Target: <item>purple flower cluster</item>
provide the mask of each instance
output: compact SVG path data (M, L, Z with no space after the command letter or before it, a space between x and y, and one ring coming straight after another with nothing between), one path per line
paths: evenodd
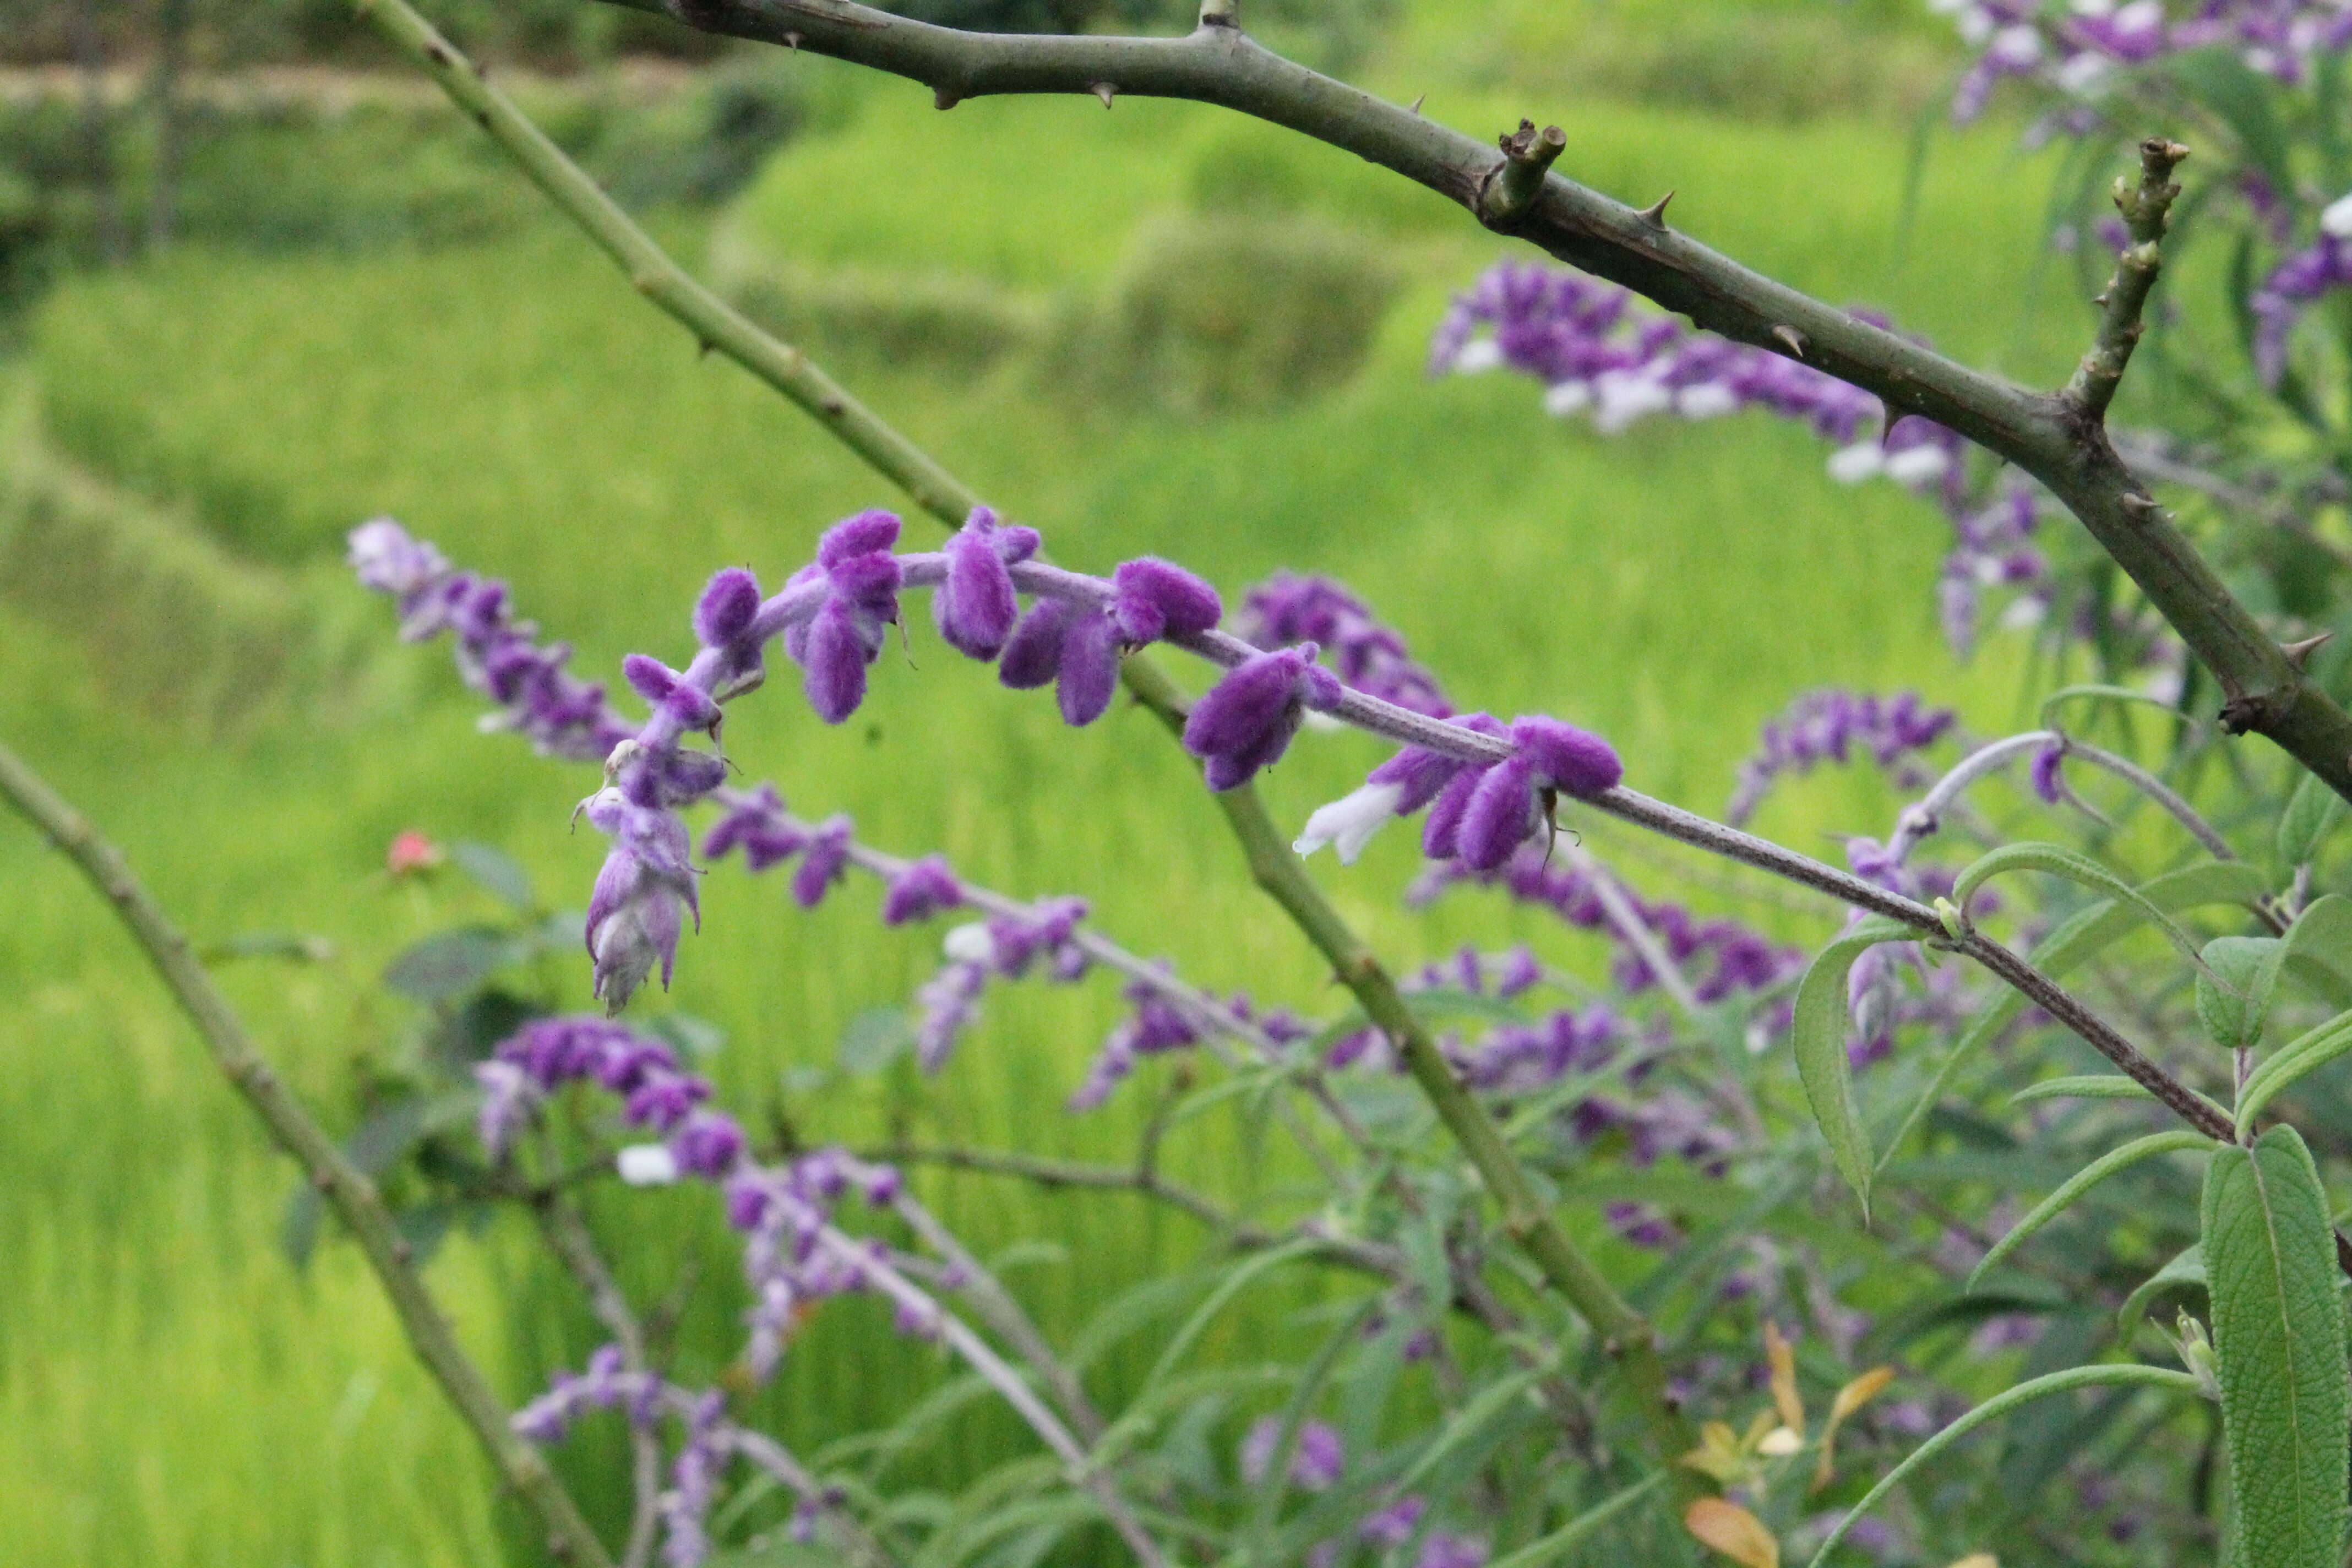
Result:
M1677 905L1643 901L1628 891L1627 899L1669 959L1689 974L1698 1001L1712 1004L1738 994L1769 991L1801 973L1807 961L1801 950L1776 944L1735 921L1724 919L1701 920ZM1515 898L1549 908L1572 927L1608 934L1621 943L1612 976L1622 992L1635 995L1658 984L1645 962L1615 928L1591 878L1573 866L1547 864L1538 850L1528 846L1496 869L1482 872L1459 862L1429 868L1406 894L1409 904L1424 907L1452 884L1466 880L1505 889Z
M349 562L362 585L395 598L403 641L422 642L446 630L452 635L457 665L467 685L490 699L500 711L489 724L524 735L543 754L599 763L633 731L606 703L602 684L581 682L565 672L571 650L564 645L541 646L531 623L512 618L503 583L453 570L436 548L414 538L389 518L378 518L353 529L349 538Z
M1777 779L1784 773L1802 773L1826 762L1846 763L1854 750L1865 751L1881 769L1893 769L1911 754L1932 746L1954 727L1958 717L1950 709L1926 709L1916 692L1904 692L1891 698L1826 689L1801 694L1782 713L1763 725L1758 752L1740 766L1737 789L1727 810L1727 820L1737 826L1748 821ZM1907 788L1922 781L1903 773L1895 781Z
M1090 906L1074 896L1043 899L1021 910L994 912L987 921L952 928L942 944L948 962L918 993L918 1060L927 1073L942 1068L960 1037L977 1017L980 1000L991 978L1023 979L1043 959L1045 973L1057 984L1074 984L1087 974L1092 960L1075 936Z
M1612 436L1654 414L1701 420L1755 407L1805 424L1837 447L1827 464L1832 478L1850 484L1881 475L1938 502L1953 523L1956 545L1943 570L1940 591L1947 636L1962 650L1972 641L1980 587L1994 584L2032 586L2046 575L2045 563L2024 543L2054 503L2011 475L1999 479L1993 500L1979 503L1969 492L1961 437L1945 426L1911 416L1886 425L1883 405L1868 393L1779 353L1732 342L1638 306L1629 291L1570 270L1532 263L1505 262L1491 268L1454 301L1432 340L1433 374L1508 367L1545 384L1544 406L1558 416L1589 411L1596 428ZM1885 319L1859 310L1856 315L1884 327Z
M2323 232L2312 245L2284 258L2266 277L2248 302L2255 325L2253 351L2256 369L2265 385L2276 388L2285 374L2291 332L2309 306L2325 295L2352 284L2352 238Z
M1352 1543L1386 1555L1409 1542L1420 1530L1429 1505L1420 1494L1406 1494L1360 1518L1348 1536L1327 1540L1309 1549L1305 1560L1309 1568L1334 1568ZM1288 1484L1307 1492L1322 1492L1337 1485L1345 1470L1345 1447L1339 1431L1323 1422L1307 1421L1299 1426L1286 1478ZM1433 1529L1423 1537L1412 1568L1483 1568L1490 1553L1484 1540ZM1281 1436L1282 1421L1270 1415L1254 1422L1237 1448L1237 1468L1244 1484L1261 1486L1271 1469Z
M742 1134L731 1119L698 1108L711 1094L707 1081L681 1070L671 1048L605 1020L588 1017L554 1017L533 1021L500 1045L474 1070L484 1095L478 1126L483 1144L494 1158L503 1156L545 1100L570 1083L592 1083L622 1099L625 1125L663 1136L676 1171L715 1181L731 1170L744 1149Z
M1298 1427L1287 1473L1288 1484L1311 1493L1327 1490L1338 1482L1344 1468L1344 1446L1338 1431L1324 1422L1307 1421ZM1242 1479L1252 1487L1262 1484L1270 1470L1282 1435L1282 1420L1268 1415L1252 1424L1238 1448L1237 1462Z
M2352 44L2352 7L2338 0L2202 0L2192 16L2172 21L2160 0L2074 0L2063 7L2036 0L1928 0L1931 8L1952 16L1965 43L1981 51L1956 89L1951 114L1964 123L1981 113L1994 88L2003 79L2030 77L2074 99L2096 100L2110 87L2118 71L2187 50L2219 45L2233 47L2249 68L2292 86L2306 79L2314 56Z
M714 1390L697 1394L649 1373L626 1372L621 1349L609 1343L592 1354L582 1373L557 1374L547 1391L514 1415L511 1426L520 1436L542 1446L560 1441L577 1420L589 1410L623 1410L633 1427L652 1431L666 1413L681 1427L680 1444L671 1462L668 1486L658 1497L658 1510L663 1527L662 1559L673 1568L696 1568L710 1552L707 1524L718 1485L743 1435L725 1416L724 1395Z
M1319 646L1345 685L1411 710L1443 719L1454 711L1433 676L1411 658L1402 636L1374 619L1367 605L1339 584L1327 577L1282 573L1250 589L1235 619L1235 633L1260 648L1271 650L1303 642Z
M1314 1026L1284 1009L1257 1010L1247 996L1238 993L1227 999L1202 998L1206 1006L1180 1005L1169 988L1137 980L1122 992L1133 1010L1108 1033L1085 1079L1066 1102L1069 1110L1079 1112L1098 1108L1143 1058L1192 1048L1213 1032L1232 1032L1237 1024L1253 1030L1257 1042L1277 1048L1313 1037Z

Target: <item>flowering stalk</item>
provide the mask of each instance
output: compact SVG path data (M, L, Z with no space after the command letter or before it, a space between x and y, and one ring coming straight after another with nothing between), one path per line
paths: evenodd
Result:
M460 1343L414 1267L412 1251L371 1178L358 1171L258 1054L241 1020L215 985L185 937L166 917L116 849L7 748L0 745L0 795L69 858L115 910L212 1054L215 1064L264 1123L275 1143L297 1162L350 1228L400 1321L412 1346L506 1483L528 1500L571 1559L587 1568L610 1568L611 1559L552 1469L512 1433L504 1406Z

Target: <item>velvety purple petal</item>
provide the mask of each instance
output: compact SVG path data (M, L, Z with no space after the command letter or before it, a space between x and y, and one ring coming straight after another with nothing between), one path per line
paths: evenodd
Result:
M730 567L714 574L697 604L693 624L697 637L705 647L716 647L730 643L745 633L756 613L761 600L756 577L744 568Z
M1205 757L1238 752L1258 741L1294 701L1294 689L1302 662L1292 650L1285 650L1255 656L1232 669L1198 701L1188 719L1181 742L1195 756Z
M1528 757L1516 756L1486 771L1466 802L1456 834L1456 854L1474 869L1486 870L1499 867L1528 836L1535 804L1534 765Z
M630 686L650 705L660 705L677 688L679 677L660 661L646 655L632 653L626 656L623 663L623 672Z
M900 532L900 521L895 514L881 510L866 510L835 524L822 536L817 553L817 563L830 572L854 557L891 550Z
M1524 716L1512 722L1511 732L1525 757L1533 764L1537 776L1560 791L1576 795L1593 795L1615 787L1622 778L1622 766L1616 753L1601 737L1545 716Z
M1063 642L1056 693L1062 716L1068 724L1081 727L1099 718L1108 706L1117 684L1118 658L1118 630L1109 616L1086 606L1079 611Z
M1301 723L1301 710L1295 705L1286 706L1280 711L1273 723L1250 743L1233 752L1211 755L1203 773L1212 791L1219 793L1240 786L1263 768L1272 766L1284 753Z
M1451 859L1457 854L1457 836L1466 805L1487 769L1472 764L1458 772L1437 795L1424 822L1423 847L1424 855L1431 859Z
M1121 563L1112 574L1117 594L1112 609L1123 635L1131 643L1151 642L1164 636L1195 634L1213 628L1223 617L1223 605L1215 591L1199 578L1167 561L1154 557L1144 557Z
M1028 689L1043 687L1055 679L1060 668L1064 643L1078 606L1059 599L1038 600L1013 629L1003 651L999 665L1000 681L1008 688Z
M1002 651L1018 616L1018 605L1009 572L987 536L967 528L950 539L945 549L949 563L947 578L933 596L934 619L943 639L967 656L982 660L993 659Z
M828 602L809 625L804 689L813 709L826 723L839 723L855 712L866 695L867 651L846 606L836 599Z

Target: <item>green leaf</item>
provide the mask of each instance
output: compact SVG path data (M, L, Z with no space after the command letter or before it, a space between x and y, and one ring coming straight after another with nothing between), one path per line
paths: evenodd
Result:
M1984 1424L2044 1396L2092 1386L2137 1384L2191 1394L2199 1393L2198 1381L2189 1373L2130 1363L2077 1367L2042 1376L2010 1389L1975 1407L1936 1433L1887 1473L1825 1538L1809 1567L1820 1568L1850 1529L1916 1468Z
M2340 1568L2347 1520L2347 1420L2352 1420L2352 1378L2347 1378L2343 1310L2337 1300L2334 1241L2325 1194L2307 1150L2293 1128L2276 1126L2249 1149L2233 1145L2219 1150L2208 1169L2202 1208L2202 1237L2232 1495L2248 1562L2268 1568Z
M2316 774L2306 774L2292 795L2276 828L2276 846L2281 861L2290 868L2311 862L2323 838L2340 822L2348 803Z
M1848 1029L1847 982L1853 964L1866 949L1885 942L1914 939L1918 934L1910 926L1885 917L1869 917L1829 944L1814 961L1799 985L1794 1003L1792 1032L1795 1056L1802 1085L1837 1168L1857 1193L1866 1223L1873 1168L1869 1139L1853 1100L1846 1044Z
M1540 1568L1557 1561L1620 1513L1664 1486L1669 1478L1662 1471L1635 1483L1586 1510L1558 1530L1488 1564L1488 1568Z
M387 967L383 979L388 987L416 1001L429 1004L446 1001L471 992L512 958L513 947L507 934L488 926L458 928L424 940L401 953Z
M2074 914L2035 946L2028 960L2053 978L2063 978L2070 970L2137 928L2146 918L2143 903L2168 913L2201 906L2247 902L2269 891L2269 879L2244 862L2207 861L2190 865L2151 879L2138 888L2139 900L2129 902L2106 900ZM1937 1099L1960 1064L2011 1026L2026 1007L2023 994L2009 989L1986 1009L1946 1057L1886 1143L1889 1161Z
M2011 1106L2056 1099L2124 1099L2154 1100L2151 1092L2133 1079L2113 1072L2063 1077L2034 1083L2011 1096Z
M2287 950L2284 940L2225 935L2206 943L2200 954L2204 967L2195 980L2196 1006L2201 1025L2214 1044L2227 1049L2249 1049L2258 1043L2266 1022L2279 973Z
M1223 1307L1255 1280L1279 1267L1314 1253L1321 1244L1313 1237L1304 1237L1251 1257L1231 1269L1169 1341L1135 1397L1140 1401L1171 1373Z
M2352 900L2331 893L2317 900L2305 908L2287 933L2286 967L2290 973L2336 1007L2352 1007Z
M2010 1256L2019 1246L2098 1183L2143 1160L2178 1151L2211 1148L2214 1141L2200 1133L2178 1130L2145 1136L2107 1152L2072 1176L2022 1218L1989 1250L1971 1273L1968 1283L1971 1290L1985 1273Z
M454 844L449 858L473 880L522 915L531 914L537 906L529 879L520 866L503 852L488 845L469 841Z
M2061 846L2030 842L2004 846L1987 854L1962 871L1955 882L1951 900L1965 910L1974 891L1992 877L2012 869L2030 869L2066 878L2139 911L2141 918L2156 925L2193 960L2198 956L2197 944L2154 901L2090 858Z
M2118 1338L2127 1348L2149 1306L2165 1291L2192 1288L2201 1292L2207 1283L2201 1244L2191 1244L2138 1286L2125 1301L2118 1312Z
M2352 1050L2352 1009L2338 1014L2278 1049L2254 1069L2240 1090L2233 1121L2241 1137L2254 1118L2274 1098L2297 1080Z
M2126 688L2103 684L2077 684L2062 688L2044 699L2040 710L2039 727L2048 730L2058 730L2054 716L2057 709L2067 701L2076 700L2096 700L2150 706L2178 720L2187 720L2174 705L2144 692Z

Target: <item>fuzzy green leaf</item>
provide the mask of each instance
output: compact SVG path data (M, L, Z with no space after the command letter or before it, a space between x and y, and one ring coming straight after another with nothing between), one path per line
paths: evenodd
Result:
M2307 1149L2293 1128L2277 1126L2249 1149L2233 1145L2219 1150L2209 1167L2203 1196L2202 1238L2233 1500L2246 1561L2271 1568L2340 1568L2347 1521L2347 1420L2352 1420L2352 1379L2347 1379L2344 1317L2336 1294L2334 1242L2326 1200Z
M2268 1103L2295 1081L2352 1050L2352 1009L2336 1015L2273 1052L2254 1069L2240 1090L2233 1121L2241 1136Z
M2276 846L2281 861L2290 868L2310 862L2326 836L2338 824L2347 807L2347 801L2315 774L2306 774L2292 796L2276 829Z
M2288 972L2336 1007L2352 1007L2352 900L2333 893L2317 899L2304 910L2287 934L2285 962Z
M1846 1041L1848 1030L1848 980L1852 965L1871 945L1916 937L1910 926L1885 917L1869 917L1827 946L1813 962L1800 984L1794 1002L1792 1032L1795 1056L1802 1085L1838 1170L1856 1191L1866 1222L1874 1165L1867 1130L1864 1127L1853 1096Z
M2206 969L2195 977L2195 1000L2200 1021L2213 1043L2226 1049L2252 1048L2260 1039L2286 951L2286 942L2275 938L2224 936L2206 943L2200 955Z
M2207 1283L2201 1245L2192 1244L2136 1288L2118 1310L2118 1340L2127 1348L2151 1303L2168 1290L2193 1289L2203 1292Z
M2194 960L2199 952L2193 940L2167 916L2163 909L2110 870L2080 853L2056 845L2029 842L2004 846L1985 855L1963 870L1956 879L1951 900L1965 910L1974 891L1992 877L2012 869L2031 869L2065 878L2137 910L2142 918L2153 923Z
M2018 1247L2099 1182L2143 1160L2171 1152L2213 1147L2213 1141L2197 1132L2178 1130L2144 1136L2107 1152L2072 1176L2022 1218L1989 1250L1971 1273L1968 1284L1972 1291L1986 1272L2009 1257Z

